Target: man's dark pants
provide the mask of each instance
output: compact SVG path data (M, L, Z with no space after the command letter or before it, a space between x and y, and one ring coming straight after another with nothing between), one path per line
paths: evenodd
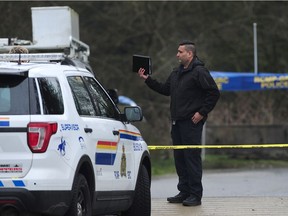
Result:
M198 198L201 200L203 194L202 177L202 168L201 149L181 149L177 150L174 150L174 155L175 165L179 180L177 187L180 192L196 196ZM203 125L203 121L199 122L198 124L194 124L191 119L186 120L180 120L175 122L177 123L172 125L171 135L173 141L173 145L200 145L201 141Z

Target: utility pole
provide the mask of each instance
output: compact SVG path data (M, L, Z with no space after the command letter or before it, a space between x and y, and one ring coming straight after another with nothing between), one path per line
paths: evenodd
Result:
M253 23L253 28L254 44L254 74L257 75L258 73L258 62L257 47L257 23Z

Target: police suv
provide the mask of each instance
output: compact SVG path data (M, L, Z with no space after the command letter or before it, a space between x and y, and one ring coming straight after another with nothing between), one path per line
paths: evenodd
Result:
M129 122L142 120L141 108L137 107L128 107L121 113L107 92L95 78L88 64L78 58L79 54L70 56L80 50L84 50L80 46L68 55L63 53L56 53L0 54L0 215L24 215L32 213L39 213L45 215L88 216L94 215L113 214L125 216L149 216L151 211L150 185L151 177L151 167L150 158L147 146L138 129Z

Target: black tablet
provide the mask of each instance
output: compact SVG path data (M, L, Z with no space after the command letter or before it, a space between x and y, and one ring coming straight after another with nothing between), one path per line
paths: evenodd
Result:
M151 58L149 56L137 55L133 55L133 64L132 68L133 72L139 72L137 71L141 68L144 68L145 69L145 73L143 74L147 75L147 74L151 75L152 73L152 65Z

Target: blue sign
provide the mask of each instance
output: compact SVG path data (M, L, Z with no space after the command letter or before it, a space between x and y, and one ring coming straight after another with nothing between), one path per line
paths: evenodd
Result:
M270 73L262 73L256 74L252 73L230 72L221 72L211 71L211 74L215 81L220 91L238 91L257 90L261 90L282 89L288 89L288 74Z

